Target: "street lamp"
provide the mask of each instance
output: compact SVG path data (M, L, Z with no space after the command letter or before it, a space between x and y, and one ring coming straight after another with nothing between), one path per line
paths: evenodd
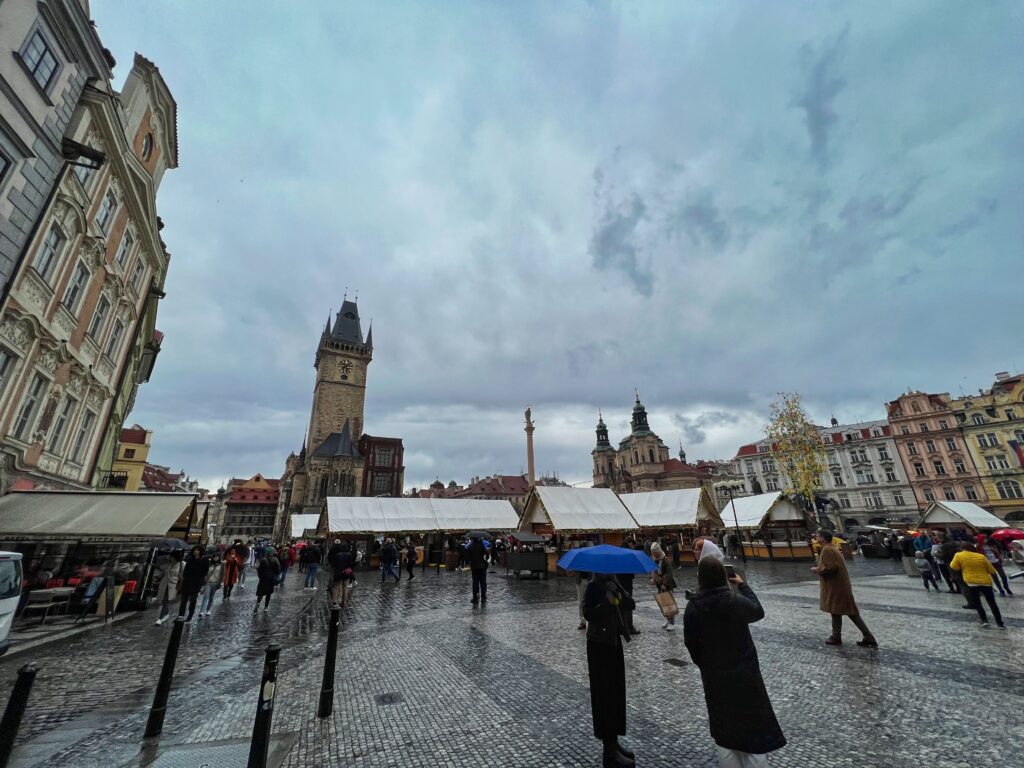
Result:
M742 481L736 480L724 480L713 484L715 491L723 491L729 495L730 503L734 517L734 521L741 555L744 565L746 565L746 557L734 502L734 496L737 491L745 491L745 485Z

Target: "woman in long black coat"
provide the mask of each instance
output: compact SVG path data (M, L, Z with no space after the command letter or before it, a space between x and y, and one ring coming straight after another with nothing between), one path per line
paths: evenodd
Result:
M634 755L618 743L618 737L626 732L626 699L625 676L622 640L629 641L630 637L624 612L633 610L635 604L613 577L603 574L595 574L585 590L583 601L583 613L587 623L587 657L590 682L593 723L595 736L603 742L603 768L624 768L634 765Z
M722 766L759 764L757 756L767 764L763 755L784 746L786 741L773 711L761 674L757 654L748 625L763 618L765 612L750 587L737 576L727 579L724 565L715 558L704 558L698 565L698 593L688 602L684 616L684 640L692 659L701 672L712 737L719 748L719 759ZM733 594L728 585L729 580L738 587L738 594Z
M256 603L253 610L254 614L258 610L261 599L264 599L264 611L268 610L270 597L273 593L281 572L281 564L273 547L267 547L264 556L260 561L257 569L258 583L256 595Z

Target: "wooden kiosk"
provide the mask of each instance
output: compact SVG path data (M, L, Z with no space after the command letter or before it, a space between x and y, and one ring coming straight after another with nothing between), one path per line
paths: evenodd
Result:
M530 492L518 530L560 538L565 547L560 550L552 546L545 547L549 573L557 573L557 561L566 549L597 544L622 545L627 534L639 532L638 525L618 496L611 489L535 486Z
M987 533L1002 528L1013 527L1005 521L976 504L969 502L945 501L936 501L930 503L916 526L916 530L928 529L930 530L939 529L954 537L958 530L972 537L979 533Z
M702 487L697 488L623 494L618 497L634 519L645 538L655 538L676 537L680 545L680 559L682 563L695 564L692 548L693 541L699 536L709 534L711 530L725 527L706 489Z
M805 513L782 492L773 492L732 499L721 511L726 537L740 529L742 551L748 559L761 560L814 561L814 553L808 541L810 527Z

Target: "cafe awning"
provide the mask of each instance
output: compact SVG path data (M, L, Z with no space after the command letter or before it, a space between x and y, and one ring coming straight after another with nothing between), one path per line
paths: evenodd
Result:
M306 530L317 530L320 515L315 513L300 513L291 515L290 522L291 538L303 538Z
M556 486L536 486L530 494L520 526L521 530L531 530L534 524L550 525L554 531L565 533L570 532L590 532L638 530L638 525L620 499L610 488L579 488Z
M701 488L681 489L623 494L618 497L641 528L676 528L695 527L706 522L712 528L721 528L723 524L705 489Z
M924 514L915 527L919 529L937 525L966 526L980 531L997 529L1007 527L1006 522L978 505L970 502L942 501L935 501L928 506Z
M738 527L742 529L757 530L771 523L802 522L806 519L803 512L781 492L766 493L735 498L722 509L725 528ZM735 508L735 519L733 515L733 504Z
M13 491L0 499L0 537L9 538L34 537L144 539L171 536L182 538L188 533L189 520L194 518L196 495L187 493L61 491L32 491Z
M327 497L327 529L330 534L356 533L365 534L387 534L433 532L459 532L480 529L490 531L514 530L518 523L518 515L508 500L404 498Z

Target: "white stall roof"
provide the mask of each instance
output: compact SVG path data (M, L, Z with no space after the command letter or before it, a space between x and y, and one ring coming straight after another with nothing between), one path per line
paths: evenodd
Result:
M518 523L518 515L508 500L392 498L328 497L327 502L327 525L330 533L390 533L444 531L467 531L477 529L492 531L514 530Z
M740 528L758 529L768 522L797 521L803 520L804 516L799 509L780 492L768 493L735 498L724 506L721 513L725 527L733 527L736 523L733 517L733 503L735 506L735 516Z
M977 530L993 530L1008 527L1007 523L976 504L969 502L943 501L937 501L930 504L916 527L921 528L930 525L967 525Z
M531 523L550 522L556 531L617 531L638 529L638 525L615 493L610 489L536 486L529 500L527 512L523 518L522 526L525 531Z
M703 488L695 488L624 494L618 497L640 527L676 527L695 526L704 519L710 519L715 526L721 523L711 505Z
M0 498L0 535L81 536L111 536L131 538L153 538L166 536L176 522L195 501L196 495L187 493L56 491L16 491Z
M317 528L319 520L319 514L311 513L302 513L298 514L293 514L290 519L291 529L291 538L302 538L306 530Z

